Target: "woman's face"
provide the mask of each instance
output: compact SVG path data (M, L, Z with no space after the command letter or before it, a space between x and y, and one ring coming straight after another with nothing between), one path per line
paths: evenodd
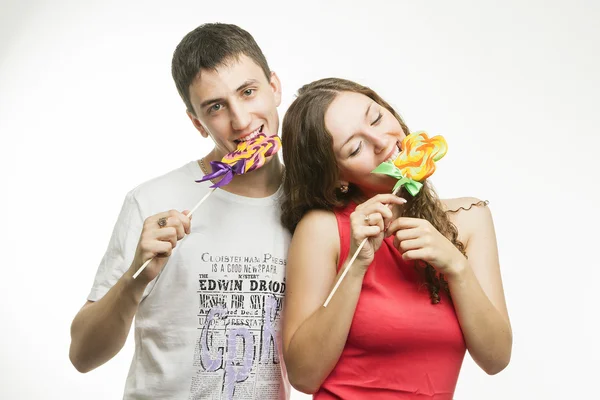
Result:
M341 92L336 97L325 113L325 125L333 139L333 148L339 167L340 179L358 186L365 195L370 196L379 193L391 192L396 180L385 175L371 173L371 171L385 161L393 161L399 153L402 141L406 135L403 131L398 120L384 107L365 95L353 92Z

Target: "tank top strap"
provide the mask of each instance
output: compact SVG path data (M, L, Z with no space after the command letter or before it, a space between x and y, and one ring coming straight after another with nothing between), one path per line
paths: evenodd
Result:
M336 217L340 240L340 251L337 268L338 272L349 255L350 242L351 236L350 215L355 209L357 205L351 202L348 205L334 209L334 213Z

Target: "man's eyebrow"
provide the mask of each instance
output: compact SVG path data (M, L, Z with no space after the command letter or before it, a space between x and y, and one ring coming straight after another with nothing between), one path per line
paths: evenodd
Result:
M240 91L248 86L259 83L259 81L255 79L249 79L246 81L236 89L236 92Z
M225 101L225 99L223 98L217 98L213 99L210 99L203 102L202 102L200 106L202 109L208 106L216 103L220 103Z
M215 98L213 99L209 99L201 103L200 108L204 108L210 105L218 103L225 102L225 98ZM249 79L239 86L235 91L238 92L251 85L260 83L259 82L259 81L255 79Z

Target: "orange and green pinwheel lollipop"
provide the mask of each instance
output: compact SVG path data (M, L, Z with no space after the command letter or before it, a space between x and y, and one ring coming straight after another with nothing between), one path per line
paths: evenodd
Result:
M419 192L422 186L421 182L430 176L435 172L436 168L435 162L441 159L447 152L447 144L444 138L440 135L429 138L425 132L414 132L404 138L401 147L402 151L393 162L386 161L371 172L385 174L398 180L393 189L394 193L399 187L404 186L413 197Z

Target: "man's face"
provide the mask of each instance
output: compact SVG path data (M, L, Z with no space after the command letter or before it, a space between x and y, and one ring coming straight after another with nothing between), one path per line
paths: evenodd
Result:
M195 116L187 112L194 125L204 137L211 136L214 141L219 159L226 154L236 149L239 142L250 139L260 132L270 137L278 134L279 120L277 109L281 102L281 87L278 77L272 72L269 81L265 76L263 70L251 59L243 54L237 59L227 60L226 64L218 67L216 71L202 70L198 79L193 82L189 89Z

